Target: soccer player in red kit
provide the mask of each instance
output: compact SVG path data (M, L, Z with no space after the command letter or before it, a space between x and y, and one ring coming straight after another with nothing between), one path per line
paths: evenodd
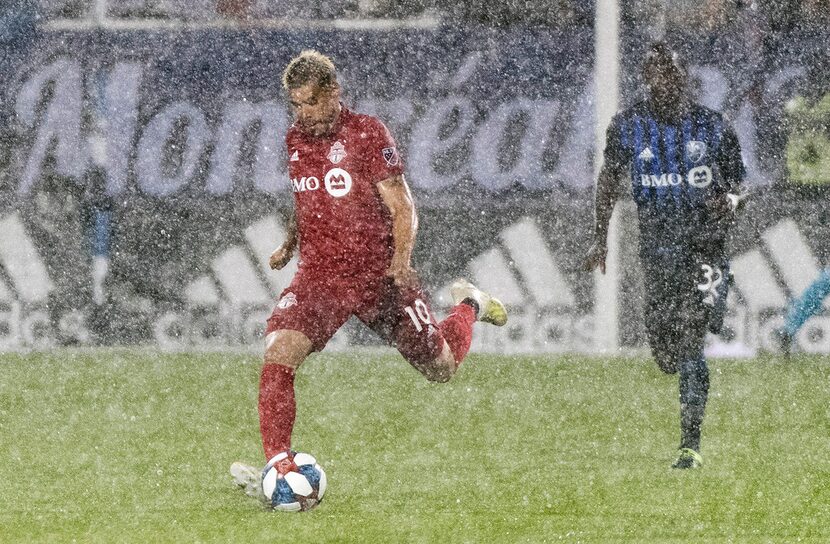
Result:
M410 261L417 229L417 216L394 140L382 122L376 118L350 111L340 102L340 89L332 60L316 51L304 51L286 66L282 81L296 118L286 137L291 184L296 202L286 241L271 255L270 264L274 270L287 265L299 245L299 268L291 284L283 291L267 323L265 352L259 391L260 429L266 461L289 449L296 408L294 386L294 373L310 353L319 351L352 314L400 351L407 361L429 380L443 382L451 378L469 350L475 320L502 326L507 322L506 310L502 303L463 280L457 280L450 289L455 305L446 319L439 323L435 319ZM235 462L230 469L235 481L251 495L260 495L260 470Z

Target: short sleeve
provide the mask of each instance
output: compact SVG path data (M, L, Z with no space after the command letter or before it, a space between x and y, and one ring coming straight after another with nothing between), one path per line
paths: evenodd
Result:
M604 166L615 172L619 173L626 169L626 155L622 140L621 121L620 115L616 115L611 121L606 132L606 142L604 152Z
M725 125L717 159L717 164L721 175L722 183L722 189L724 192L737 193L743 183L746 172L743 160L740 146L736 132L730 125Z
M402 160L394 139L384 124L374 118L367 139L366 158L367 162L366 171L369 178L374 184L394 176L400 175L404 172Z
M286 157L288 158L287 167L288 165L289 178L294 178L298 176L296 169L300 163L298 159L299 157L298 142L292 127L285 135Z

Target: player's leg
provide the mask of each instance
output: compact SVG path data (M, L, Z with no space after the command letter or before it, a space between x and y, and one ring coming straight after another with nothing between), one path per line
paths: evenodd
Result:
M464 360L470 350L470 345L473 340L473 323L480 321L501 327L507 323L507 310L502 302L464 279L457 279L450 287L450 292L454 305L445 319L437 325L444 340L444 345L440 354L427 365L431 368L448 369L449 373L444 381L448 380L455 372ZM405 347L401 352L406 357L407 348L405 343L398 343ZM413 361L414 356L407 359Z
M350 316L356 303L350 295L354 290L330 277L321 277L301 269L282 294L272 314L267 320L266 343L259 392L260 427L266 460L290 448L296 408L294 393L294 373L311 352L322 350L328 341Z
M689 270L691 265L677 262L673 259L645 258L642 260L645 282L645 299L644 314L649 343L656 363L661 370L668 374L679 373L679 390L681 418L681 443L680 458L671 466L679 468L689 468L700 465L702 460L699 454L700 431L708 390L708 370L702 357L704 327L690 332L687 306L689 297L697 294ZM699 353L695 350L696 341L690 338L690 334L700 338Z
M690 468L702 464L702 459L699 455L701 444L701 431L708 399L709 387L709 372L707 363L703 353L703 342L702 337L699 343L693 348L684 351L679 367L679 382L681 441L681 456L675 464L675 468Z
M263 365L261 369L258 402L261 438L266 459L270 459L275 455L290 448L290 441L296 414L296 406L294 386L294 373L313 349L311 340L304 334L298 331L281 329L269 333L266 337L266 346ZM261 489L261 468L237 461L231 464L230 472L234 482L248 495L260 499L264 499Z
M666 374L673 374L677 372L679 363L678 354L678 346L681 335L677 328L677 324L670 316L677 315L677 297L673 296L673 290L670 284L672 279L664 273L665 267L644 266L645 273L644 278L645 285L644 298L644 317L646 333L651 352L657 366Z
M313 349L312 341L303 333L295 330L282 329L270 333L266 338L266 346L260 379L258 405L261 437L266 460L283 451L290 449L291 435L296 415L296 405L294 385L295 372Z
M675 318L684 331L679 347L679 384L681 436L680 455L672 467L679 468L694 468L703 464L700 454L701 442L701 431L704 419L710 385L708 365L703 352L706 333L710 326L712 311L719 305L723 292L724 271L718 267L712 274L705 264L698 263L692 270L700 273L689 280L694 288L681 293L683 297L679 313Z
M447 381L457 370L468 353L472 339L472 330L474 322L481 321L502 327L507 321L506 307L497 299L465 280L459 278L451 286L450 293L454 303L449 315L437 325L444 343L438 356L429 361L425 369L441 377L440 381ZM404 334L403 338L410 338L416 342L398 341L399 350L413 366L418 360L418 355L421 351L418 347L418 337Z
M681 432L680 458L671 466L678 468L690 468L702 465L702 458L699 453L700 447L700 435L709 387L708 369L702 351L702 339L698 351L683 346L690 340L684 337L689 332L681 330L678 325L684 321L676 318L679 313L676 309L676 305L667 302L664 313L653 312L653 318L647 328L652 353L657 364L662 371L668 374L679 373L680 424Z
M283 293L267 323L266 334L266 344L260 378L258 404L261 438L266 461L291 447L291 437L296 416L294 377L296 371L311 352L320 350L349 317L354 303L343 294L351 292L334 283L299 272L290 285ZM262 498L259 468L235 461L231 466L230 472L234 480L247 494Z
M456 304L445 319L437 324L438 334L433 334L434 338L423 338L422 332L417 331L418 324L413 319L404 320L396 331L396 345L403 356L430 381L446 382L453 376L468 352L471 344L473 325L477 319L477 308L468 300ZM430 322L436 322L430 311L425 305L421 313L430 316ZM429 347L423 348L435 344L441 349L437 354ZM427 331L432 325L426 324Z
M379 312L358 312L359 318L395 346L409 363L431 381L446 382L452 377L468 352L472 338L472 327L476 320L502 325L507 321L506 309L503 304L466 281L460 280L452 285L451 294L455 303L447 317L438 323L429 307L426 295L420 288L399 289L388 283L382 287L377 305Z
M721 334L727 309L727 299L733 279L728 260L724 259L720 268L722 276L722 280L715 288L717 296L714 299L714 303L709 315L708 331L715 335Z
M468 352L472 339L472 329L477 317L477 310L470 301L459 302L452 308L447 318L439 323L435 318L427 302L426 296L418 289L403 294L398 305L391 309L392 316L383 316L382 321L391 321L390 333L388 338L410 364L430 381L443 383L449 380L455 373L460 363Z

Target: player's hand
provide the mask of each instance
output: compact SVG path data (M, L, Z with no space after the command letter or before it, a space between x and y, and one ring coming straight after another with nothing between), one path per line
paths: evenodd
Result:
M751 198L753 194L751 191L745 190L746 191L735 193L728 193L725 195L730 207L734 213L738 213L742 211L746 206L746 202Z
M402 288L411 287L417 284L418 280L417 273L408 263L400 263L392 262L389 268L386 275L394 280L395 285Z
M281 246L272 253L269 260L269 265L272 270L280 270L290 261L293 256L293 248Z
M601 273L605 275L606 267L607 245L604 243L594 242L588 252L583 262L583 271L591 271L598 267Z
M716 220L720 221L726 219L731 219L734 213L736 208L732 203L728 195L720 194L712 197L707 200L706 205L710 212Z

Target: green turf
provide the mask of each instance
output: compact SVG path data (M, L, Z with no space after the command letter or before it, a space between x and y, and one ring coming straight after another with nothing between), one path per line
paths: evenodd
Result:
M713 362L711 407L704 431L704 469L684 472L669 469L678 441L677 379L664 376L648 361L579 358L472 356L449 384L429 384L393 353L314 356L297 376L299 415L294 437L295 448L315 454L329 473L329 490L322 506L306 514L269 513L231 486L226 469L236 459L261 462L256 407L258 364L256 356L95 351L0 356L0 542L360 542L535 542L830 542L830 361L826 358Z

